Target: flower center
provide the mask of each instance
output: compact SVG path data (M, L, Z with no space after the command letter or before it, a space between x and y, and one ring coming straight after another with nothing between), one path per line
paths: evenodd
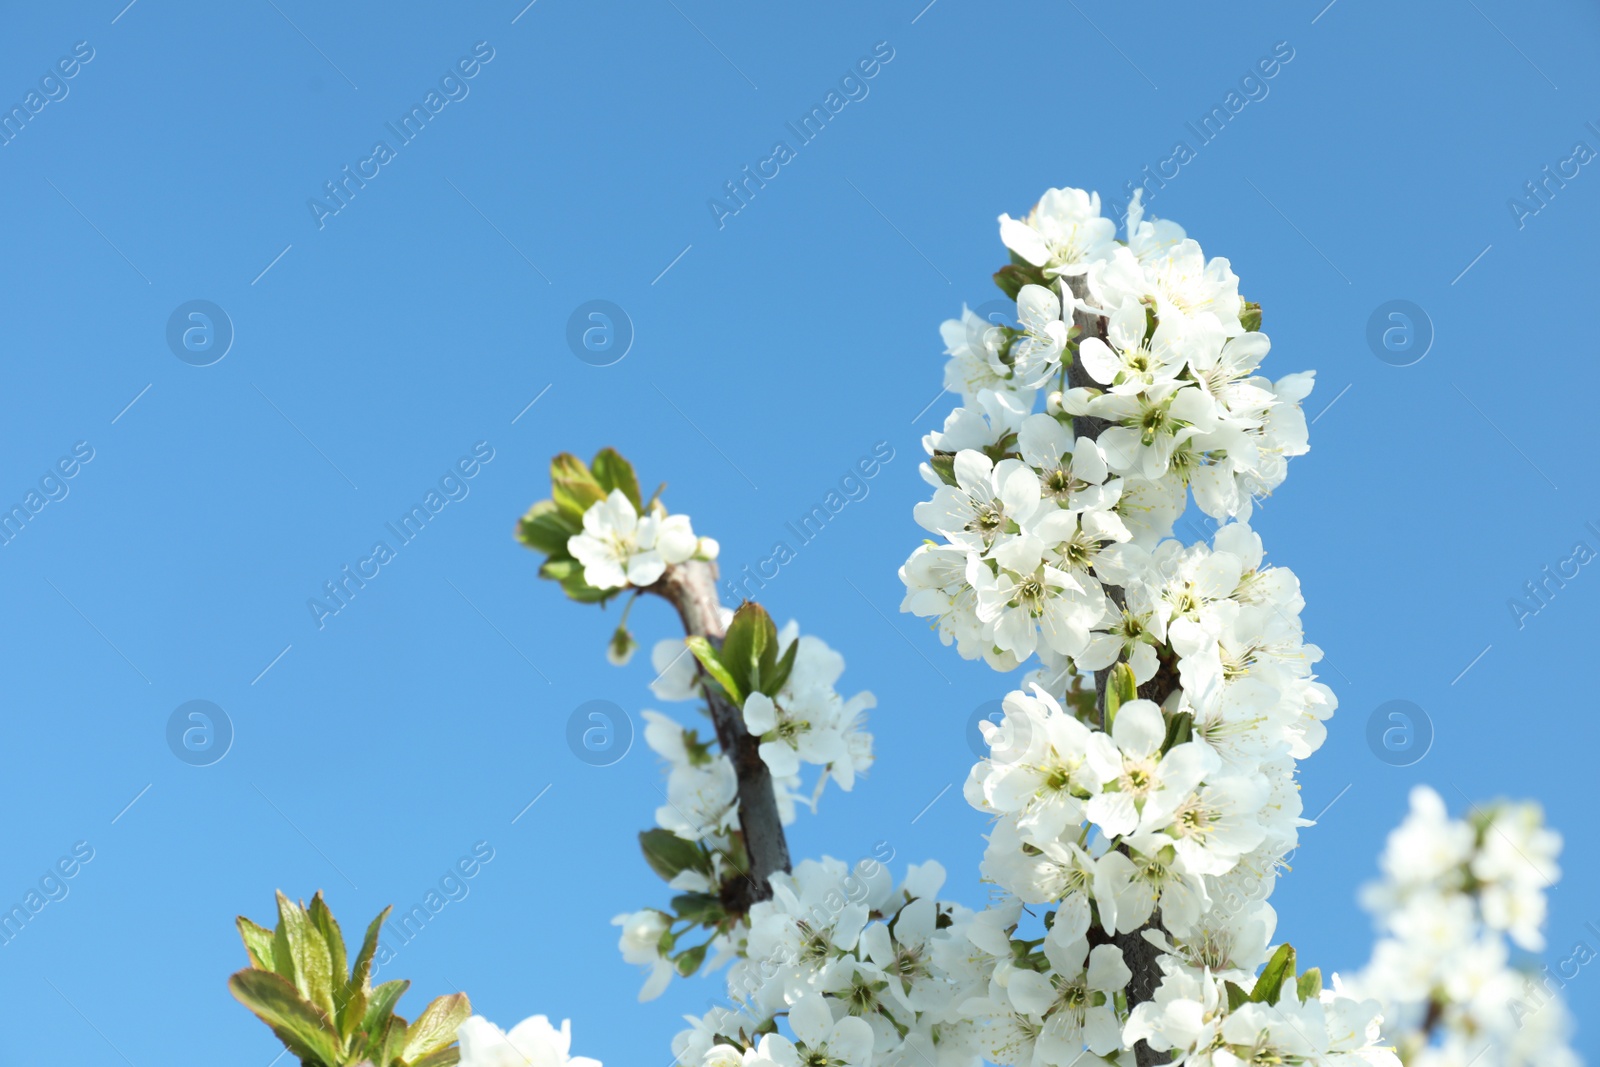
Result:
M1019 606L1025 607L1034 615L1041 614L1047 593L1047 589L1040 574L1033 574L1023 578L1016 588L1016 600Z
M1149 758L1138 761L1131 761L1127 764L1120 783L1124 792L1137 796L1143 796L1152 786L1154 779L1154 769Z

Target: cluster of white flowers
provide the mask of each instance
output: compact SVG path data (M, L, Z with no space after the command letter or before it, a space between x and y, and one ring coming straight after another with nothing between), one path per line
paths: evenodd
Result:
M794 822L797 802L812 808L829 778L847 792L853 789L856 775L869 769L873 761L872 735L864 730L865 712L877 704L872 692L861 692L846 700L834 687L846 667L843 657L820 639L801 633L793 620L778 632L779 657L798 641L791 673L775 697L756 692L745 697L742 710L747 731L760 740L759 752L772 774L784 825ZM669 716L646 709L646 741L668 764L668 804L657 811L658 824L689 841L702 840L737 824L734 802L737 781L727 755L709 750L704 742ZM665 702L701 699L703 680L682 639L658 641L651 654L658 676L649 688ZM809 798L802 791L802 763L821 767Z
M1471 928L1532 943L1544 914L1541 890L1511 860L1525 849L1552 878L1552 842L1522 808L1501 808L1446 855L1391 857L1395 948L1357 983L1298 970L1267 899L1304 825L1295 765L1320 747L1337 700L1312 672L1322 652L1302 639L1300 583L1288 569L1271 565L1249 521L1254 501L1283 482L1288 458L1306 452L1309 372L1272 381L1255 373L1270 346L1226 259L1208 259L1175 223L1145 218L1135 197L1123 241L1091 193L1052 189L1025 220L999 220L1014 264L996 276L1018 302L1015 327L965 316L945 324L946 384L963 402L926 442L932 498L915 508L917 522L940 539L917 547L902 569L906 611L930 619L947 645L1004 673L1039 656L1023 690L1004 699L1004 721L983 726L990 751L965 782L967 801L994 819L981 869L996 894L981 912L936 899L945 873L935 862L912 868L897 887L881 859L805 861L772 879L774 893L707 943L729 967L729 1005L693 1019L673 1044L681 1067L950 1067L1132 1064L1136 1044L1195 1067L1271 1064L1399 1067L1395 1034L1422 1021L1478 1033L1465 1004L1504 993L1489 980L1504 963ZM780 806L792 814L801 763L819 764L846 789L863 761L849 730L871 698L845 702L831 691L842 663L817 641L812 664L775 697L750 696L742 712L776 781ZM652 712L646 738L673 768L661 826L719 852L736 821L736 778L694 735ZM647 912L619 917L626 957L653 969L647 993L669 981L670 916ZM699 683L674 642L657 648L658 695L694 696ZM1188 545L1172 535L1193 491L1193 504L1219 524L1211 538ZM689 892L715 892L725 871L714 861L673 881ZM1433 914L1453 892L1460 922ZM1440 954L1420 965L1407 936ZM1540 1024L1556 1035L1566 1019L1557 1007ZM1134 995L1134 965L1155 988ZM1467 1064L1434 1052L1426 1067Z
M844 658L816 637L799 635L798 624L791 622L777 634L779 658L796 645L789 675L774 697L756 691L745 698L742 711L747 730L760 741L759 753L770 770L782 824L792 824L801 805L813 809L829 779L848 792L873 762L872 735L864 730L865 712L876 704L873 695L865 691L845 700L834 687L845 667ZM714 742L659 711L644 710L645 740L667 765L666 802L656 810L657 826L703 849L704 866L680 869L668 883L677 892L716 897L726 881L741 878L737 776L730 758ZM618 944L626 961L642 966L648 974L639 999L648 1000L660 995L678 970L669 954L677 947L671 931L676 917L655 909L645 909L613 920L623 930ZM683 639L658 641L651 654L658 675L650 689L662 701L686 701L702 699L704 680ZM725 924L707 941L712 968L737 954L746 929L742 923ZM821 767L808 796L802 776L802 763ZM725 627L733 613L725 611Z
M715 560L719 546L714 539L696 537L687 515L669 515L659 501L652 501L642 517L622 490L613 489L604 500L590 506L582 515L583 532L570 537L567 550L583 567L584 582L595 589L646 588L661 578L668 566L694 559Z
M1242 300L1226 259L1205 260L1199 246L1172 222L1144 219L1136 198L1130 210L1128 243L1114 242L1114 224L1099 215L1099 198L1076 190L1052 190L1024 223L1002 216L1002 236L1013 252L1054 285L1022 284L1017 296L1017 328L988 323L968 311L942 328L950 357L945 379L964 401L924 443L932 459L920 468L936 493L914 511L918 523L945 540L921 546L904 567L907 611L936 620L942 638L968 658L985 657L995 668L1008 671L1037 651L1048 668L1093 671L1135 652L1143 682L1155 660L1140 644L1161 642L1142 601L1120 611L1104 588L1160 587L1176 577L1151 558L1183 510L1191 486L1196 504L1214 519L1248 521L1255 498L1271 492L1286 476L1286 458L1307 451L1306 423L1298 403L1311 390L1312 373L1291 374L1275 382L1254 373L1270 347L1266 334L1243 328L1241 317L1260 319ZM1107 338L1070 339L1074 311L1105 318ZM1097 387L1064 388L1074 350ZM1072 433L1074 415L1108 423L1095 439ZM1036 390L1055 379L1045 412L1034 413ZM1081 299L1062 279L1080 276Z
M472 1016L457 1029L460 1054L459 1067L603 1067L599 1060L569 1056L571 1040L569 1020L563 1020L558 1030L545 1015L536 1015L525 1020L507 1033L482 1016Z
M1539 809L1531 804L1497 803L1474 810L1467 820L1451 820L1439 795L1426 787L1415 788L1408 817L1390 836L1381 863L1384 879L1366 889L1364 901L1377 918L1381 936L1369 965L1350 984L1383 1003L1390 1036L1396 1039L1409 1067L1463 1067L1470 1063L1511 1067L1574 1067L1579 1062L1567 1043L1572 1021L1557 992L1564 981L1548 969L1534 975L1511 967L1508 940L1527 952L1545 948L1541 930L1546 914L1545 890L1558 878L1559 835L1543 827Z
M1311 672L1322 653L1302 640L1299 583L1288 569L1266 565L1261 539L1248 525L1253 501L1284 481L1287 457L1307 451L1306 423L1298 405L1313 383L1309 373L1272 381L1255 373L1270 344L1226 259L1209 259L1178 225L1145 217L1135 199L1121 243L1094 194L1053 189L1024 221L1001 217L1001 236L1017 265L1017 327L994 325L972 315L945 324L948 383L964 402L925 443L933 498L915 508L917 522L942 540L919 546L903 568L905 610L932 619L946 643L1005 672L1039 654L1029 691L1009 695L1002 724L985 726L991 756L975 766L965 788L969 803L996 818L981 870L1018 903L1052 907L1046 938L998 946L990 994L965 1006L995 1063L1067 1064L1084 1051L1103 1057L1143 1040L1187 1063L1389 1060L1377 1041L1378 1004L1308 987L1236 1004L1272 954L1276 915L1266 900L1303 824L1294 763L1320 747L1336 700ZM1070 679L1125 663L1130 688L1152 684L1161 701L1112 696L1109 721L1062 705ZM1154 999L1128 1010L1129 968L1114 938L1143 935L1160 949L1163 977ZM1222 524L1208 545L1171 539L1192 488L1195 505ZM1103 336L1077 336L1073 316L1103 323ZM1094 386L1068 387L1073 359ZM1075 420L1100 428L1096 436L1073 432ZM1049 389L1044 412L1034 412L1039 389ZM1017 920L1013 903L995 921Z
M804 861L790 874L774 877L774 897L753 907L744 944L727 980L732 1007L712 1009L674 1039L674 1052L685 1067L799 1067L810 1064L887 1067L976 1065L988 1051L971 1006L988 992L992 972L1011 947L994 914L977 915L962 906L936 900L946 874L937 862L911 866L898 887L883 862L871 857L849 868L839 860ZM786 1015L792 1038L777 1032L778 1017Z

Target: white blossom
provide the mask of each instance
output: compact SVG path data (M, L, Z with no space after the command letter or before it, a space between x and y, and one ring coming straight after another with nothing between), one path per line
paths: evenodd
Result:
M570 1022L564 1019L557 1030L544 1015L535 1015L518 1024L508 1034L481 1016L473 1016L461 1025L457 1032L460 1048L459 1064L463 1067L595 1067L603 1067L598 1060L569 1056L571 1040Z

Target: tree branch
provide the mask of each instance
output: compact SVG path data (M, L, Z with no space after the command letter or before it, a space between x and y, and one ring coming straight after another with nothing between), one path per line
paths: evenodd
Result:
M739 821L749 866L744 879L725 890L724 903L732 912L747 913L754 902L772 898L770 879L774 873L792 868L770 771L759 753L759 741L746 730L741 710L713 683L704 687L720 747L732 763L737 777ZM715 563L693 560L669 567L661 579L647 590L663 597L678 611L686 636L700 636L720 649L725 632L716 585L718 574Z
M1125 991L1129 1008L1152 999L1162 976L1158 963L1161 952L1144 937L1145 930L1164 933L1158 909L1141 930L1119 933L1108 939L1098 927L1091 930L1091 939L1119 947L1132 976ZM1163 663L1162 669L1139 690L1139 696L1161 704L1177 689L1177 675ZM1074 308L1072 319L1078 345L1086 337L1106 338L1106 317ZM1169 1062L1172 1054L1151 1049L1146 1042L1139 1041L1134 1049L1138 1067L1151 1067ZM1092 416L1076 416L1074 420L1074 434L1096 440L1110 423ZM1096 386L1083 366L1075 344L1073 361L1068 368L1067 380L1069 387ZM1106 690L1111 671L1109 667L1095 672L1097 703L1102 729L1106 729ZM1064 278L1075 301L1088 299L1088 288L1085 276L1077 275ZM1120 611L1127 605L1121 587L1105 585L1105 591Z

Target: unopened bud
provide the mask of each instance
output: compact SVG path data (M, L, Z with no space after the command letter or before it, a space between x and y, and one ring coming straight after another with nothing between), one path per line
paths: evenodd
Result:
M624 625L619 625L613 634L608 644L606 654L608 662L615 666L624 666L630 661L638 646L636 641Z

